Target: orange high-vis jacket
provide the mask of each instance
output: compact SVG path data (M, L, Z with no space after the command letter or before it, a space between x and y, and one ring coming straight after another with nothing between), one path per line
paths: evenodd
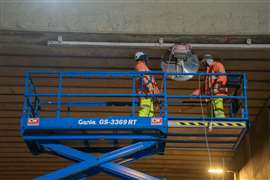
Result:
M208 95L209 94L211 89L213 89L217 82L221 84L221 86L225 87L227 83L227 76L223 75L219 76L207 76L205 79L205 91ZM207 68L207 73L224 73L226 72L223 64L219 62L214 62L208 67ZM215 95L220 95L218 96L227 95L227 92L223 89L225 88L221 88L217 90L218 91L213 94Z
M145 75L142 81L144 83L142 84L141 85L141 80L140 78L136 79L136 92L138 93L142 93L141 91L141 87L142 85L143 93L148 94L159 94L160 92L157 84L153 75ZM147 66L144 61L142 61L138 60L136 65L135 68L136 71L150 71L150 70Z
M227 77L226 75L222 75L220 76L205 76L205 80L204 87L203 87L200 89L196 89L193 93L194 95L198 95L202 94L211 95L212 91L217 83L220 83L224 88L220 88L215 91L213 95L222 96L226 96L228 92L227 91L227 87L226 89L225 87L227 83ZM226 72L223 64L215 61L211 65L207 67L207 73L224 73Z

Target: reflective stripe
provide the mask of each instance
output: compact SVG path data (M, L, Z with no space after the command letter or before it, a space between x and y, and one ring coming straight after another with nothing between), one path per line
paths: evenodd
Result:
M169 123L172 125L169 127L208 127L210 124L210 122L200 121L176 121ZM211 123L212 127L216 127L233 128L244 128L246 127L246 123L244 122L233 122L215 121Z
M140 103L140 107L141 109L139 111L139 117L150 117L154 116L154 106L153 99L151 98L141 98Z

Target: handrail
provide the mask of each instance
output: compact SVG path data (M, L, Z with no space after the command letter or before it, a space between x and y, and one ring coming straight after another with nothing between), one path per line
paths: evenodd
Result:
M37 97L38 102L34 102L40 104L42 98L51 97L57 97L57 118L61 118L61 105L67 105L68 103L63 103L61 100L62 97L127 97L131 97L132 99L131 103L132 109L132 116L136 116L135 109L137 105L135 98L144 97L156 97L161 98L162 108L161 114L167 119L172 119L168 113L168 105L170 105L170 101L167 99L212 99L214 98L231 99L239 100L243 102L242 117L236 119L246 121L248 120L247 99L247 78L245 73L234 72L232 73L206 73L202 72L194 73L171 73L158 71L140 72L133 72L135 71L127 72L79 72L57 71L26 71L25 92L25 100L26 102L33 97ZM240 80L243 87L242 90L241 95L233 96L229 95L227 96L223 96L203 95L199 96L187 95L176 95L167 93L167 83L169 75L191 75L200 77L203 76L213 76L211 75L220 76L241 76ZM70 78L72 77L126 77L131 79L132 83L132 93L107 93L63 93L62 90L63 86L62 81L66 78ZM162 76L163 81L163 89L162 93L158 94L136 94L135 87L135 79L142 77L145 75L155 75ZM58 86L53 88L57 88L57 93L38 93L36 89L39 87L34 85L32 78L41 76L34 76L37 75L45 75L49 77L54 77L58 79ZM28 118L30 117L29 110L29 103L24 103L24 114L26 113ZM197 120L199 117L192 117L188 118L184 117L179 117L178 120L183 118ZM30 104L35 103L30 100ZM35 112L38 111L35 106ZM42 105L44 105L44 101L42 101ZM48 105L54 103L47 103Z

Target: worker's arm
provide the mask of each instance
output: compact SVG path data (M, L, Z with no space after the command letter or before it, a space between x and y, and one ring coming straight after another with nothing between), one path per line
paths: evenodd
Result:
M143 89L144 79L142 84L142 80L141 78L137 78L136 81L136 92L137 94L141 94L143 93ZM145 65L137 63L135 67L135 70L138 72L143 72L147 71L147 67Z
M136 93L138 94L142 94L141 86L141 82L140 84L141 79L139 78L136 79L136 85L135 83L136 89Z
M152 84L150 83L149 82L149 81L151 77L148 75L144 75L143 80L143 84L146 85L146 86L150 92L153 90ZM139 64L139 63L135 66L135 70L139 72L145 72L149 71L149 68L143 63Z
M152 90L152 92L150 93L155 94L160 94L160 91L157 83L154 77L154 76L149 77L151 78L150 81L151 86Z
M225 75L220 75L222 76L218 76L217 81L218 84L220 84L220 86L226 86L227 82L227 76ZM214 71L217 73L226 73L225 69L223 64L219 63L214 67Z

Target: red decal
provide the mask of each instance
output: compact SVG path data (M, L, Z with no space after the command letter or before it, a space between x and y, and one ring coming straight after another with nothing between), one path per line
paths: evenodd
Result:
M162 118L158 117L160 118L155 117L153 118L151 118L151 125L162 125Z
M40 120L39 118L29 118L27 122L27 125L30 126L39 126Z

